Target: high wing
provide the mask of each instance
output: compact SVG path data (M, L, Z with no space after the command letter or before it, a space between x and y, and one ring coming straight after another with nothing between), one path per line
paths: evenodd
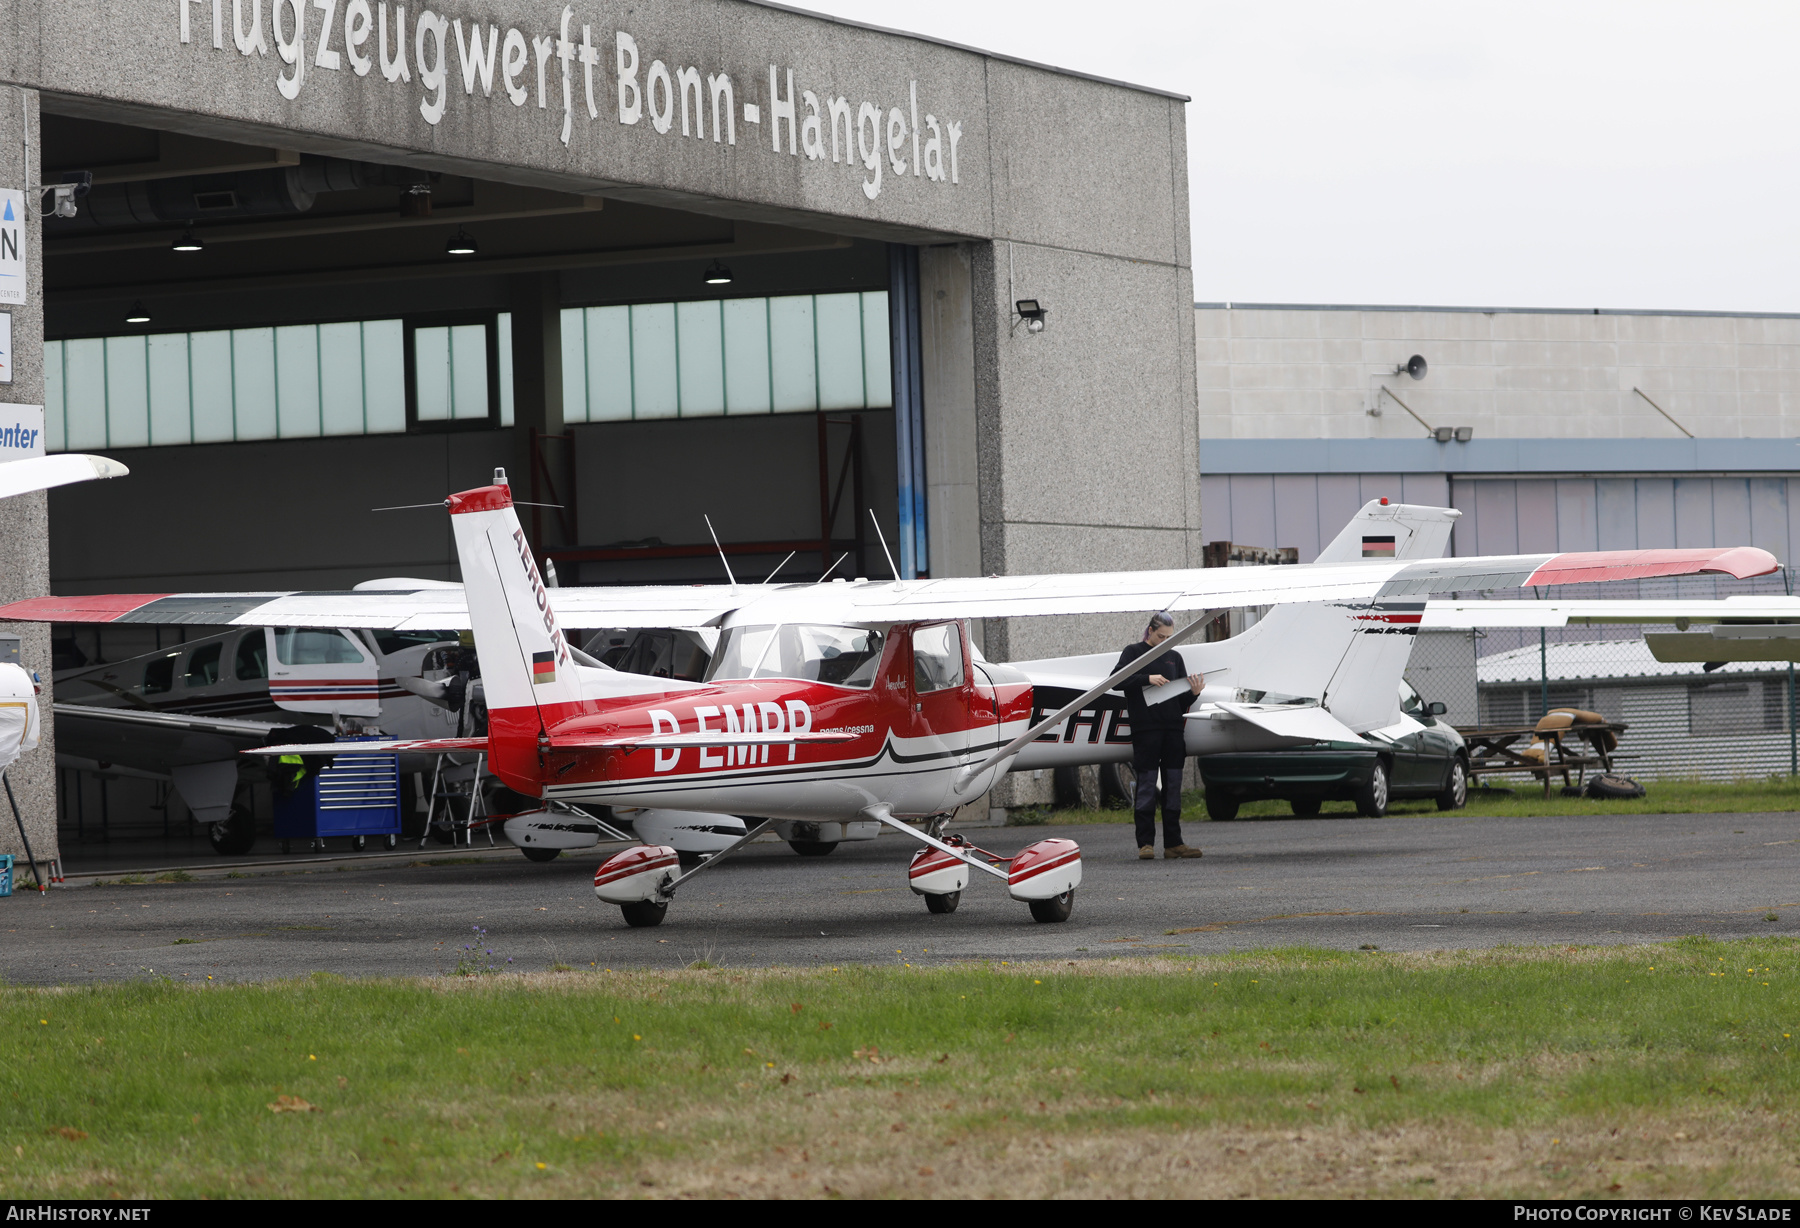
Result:
M1473 557L1401 562L1377 559L1294 565L766 586L658 586L555 589L558 621L568 629L717 625L733 613L739 622L831 622L858 625L946 619L1107 613L1165 609L1179 612L1315 601L1378 601L1445 593L1710 573L1746 578L1774 571L1779 565L1770 553L1751 546ZM341 627L397 630L466 629L471 625L460 588L418 587L406 589L323 592L111 595L35 598L0 606L0 621Z
M278 725L256 721L162 713L70 703L54 703L58 754L119 765L163 775L175 767L225 760L268 739Z
M0 464L0 499L77 482L129 475L129 469L119 462L95 455L65 454L25 458Z

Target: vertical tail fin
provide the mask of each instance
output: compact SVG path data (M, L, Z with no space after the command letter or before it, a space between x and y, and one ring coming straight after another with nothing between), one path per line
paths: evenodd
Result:
M550 593L535 562L514 508L503 470L496 470L496 484L455 494L448 499L469 614L479 656L489 718L491 767L509 786L536 796L539 733L576 709L582 694L572 657L550 601Z
M1395 720L1398 686L1410 655L1423 603L1418 600L1399 603L1297 603L1280 605L1241 635L1207 648L1231 654L1233 686L1318 698L1345 724L1360 731ZM1412 560L1447 556L1450 532L1460 513L1454 509L1369 501L1320 554L1317 561L1339 563L1363 559Z

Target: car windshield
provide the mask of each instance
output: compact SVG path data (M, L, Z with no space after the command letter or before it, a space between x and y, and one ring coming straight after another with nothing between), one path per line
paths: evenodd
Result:
M1424 703L1418 692L1409 682L1402 680L1399 685L1399 700L1402 712L1412 715L1416 715L1424 711Z
M810 680L864 689L872 686L884 641L880 632L860 628L807 624L745 626L725 630L707 675L707 681L761 678L788 678Z

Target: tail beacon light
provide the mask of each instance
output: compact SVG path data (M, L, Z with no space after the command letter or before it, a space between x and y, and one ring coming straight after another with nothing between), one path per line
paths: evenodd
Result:
M909 867L909 886L916 895L947 895L959 892L967 886L969 879L968 864L960 858L935 848L919 849Z
M670 846L638 846L612 856L600 865L595 875L594 892L601 901L621 905L654 900L664 884L679 871L679 854Z
M1030 845L1012 859L1008 879L1009 892L1014 899L1022 901L1050 900L1074 889L1082 881L1082 863L1078 844L1070 839L1050 838Z

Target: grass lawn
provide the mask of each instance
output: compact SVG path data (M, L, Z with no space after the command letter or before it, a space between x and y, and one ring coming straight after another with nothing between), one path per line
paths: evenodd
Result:
M1646 782L1647 797L1630 801L1600 801L1560 796L1560 781L1552 790L1552 797L1544 798L1540 784L1528 782L1513 786L1510 794L1493 791L1472 791L1464 814L1521 817L1597 814L1735 813L1800 811L1800 779L1784 777L1729 782L1670 780ZM1010 825L1121 823L1132 821L1129 809L1065 809L1027 808L1009 811ZM1244 803L1237 821L1294 817L1285 800ZM1207 821L1201 790L1183 792L1183 821ZM1396 800L1390 807L1390 814L1438 813L1432 799ZM1326 802L1321 817L1356 818L1354 805L1348 802Z
M0 1033L10 1037L0 1075L0 1197L731 1196L1454 1195L1608 1197L1792 1197L1800 1193L1800 943L1685 939L1669 945L1400 955L1292 950L1195 960L929 966L932 957L908 950L887 967L615 973L592 971L379 981L334 978L207 988L156 982L61 990L0 989Z

